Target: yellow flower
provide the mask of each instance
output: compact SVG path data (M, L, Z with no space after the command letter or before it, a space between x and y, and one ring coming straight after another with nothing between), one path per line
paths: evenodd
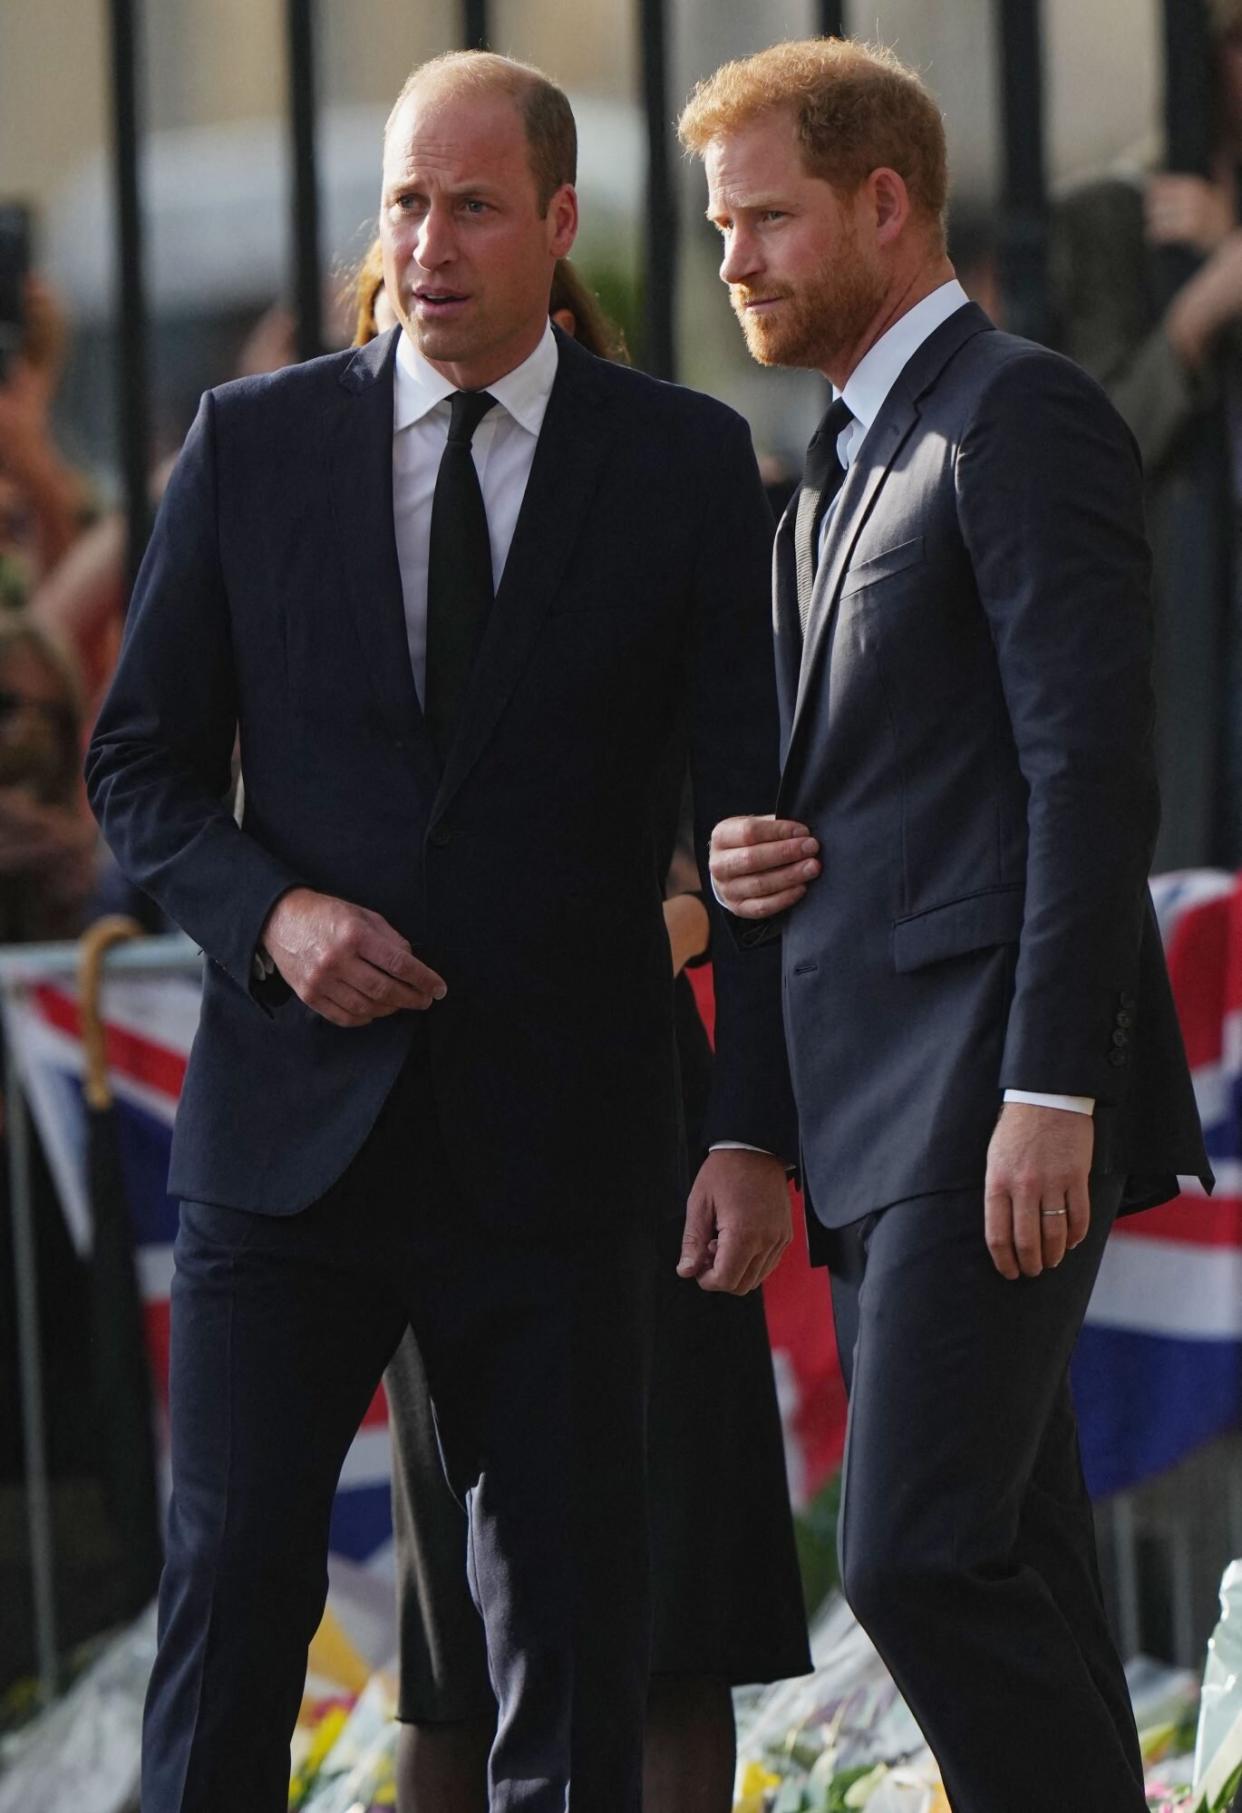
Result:
M764 1799L767 1792L780 1786L780 1778L757 1763L749 1762L744 1769L740 1786L740 1794L734 1806L734 1813L764 1813Z

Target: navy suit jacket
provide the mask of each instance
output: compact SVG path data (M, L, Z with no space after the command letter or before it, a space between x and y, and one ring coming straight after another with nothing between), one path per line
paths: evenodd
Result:
M1126 1207L1140 1207L1175 1193L1177 1172L1210 1176L1146 880L1159 816L1152 752L1151 623L1139 460L1130 435L1099 388L1068 360L1001 332L973 304L956 312L917 350L875 419L838 495L816 581L805 651L798 616L791 506L776 538L775 620L783 757L777 812L808 824L822 844L822 874L780 924L740 934L751 943L781 935L786 1019L808 1194L821 1221L837 1227L907 1197L983 1185L987 1146L1005 1088L1096 1097L1096 1168L1127 1173Z
M565 338L523 506L456 740L441 774L422 718L408 654L392 514L393 332L363 348L207 393L170 483L136 589L118 668L86 764L91 802L124 870L202 945L208 960L201 1021L177 1121L171 1185L180 1196L281 1215L321 1196L359 1149L416 1037L426 1039L432 1091L459 1190L482 1213L531 1226L675 1209L686 1182L654 796L670 738L688 738L700 837L728 811L769 808L775 790L777 729L767 606L771 524L744 422L721 404L594 358ZM447 998L429 1010L341 1030L286 993L253 986L251 961L269 908L298 883L379 911L447 981ZM775 956L755 971L718 939L719 1054L704 1140L737 1139L792 1157L795 1147ZM245 784L244 823L229 810L230 762L238 733Z

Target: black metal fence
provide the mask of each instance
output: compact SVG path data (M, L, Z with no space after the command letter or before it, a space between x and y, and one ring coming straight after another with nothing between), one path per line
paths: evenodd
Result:
M143 117L142 0L110 0L115 177L118 204L117 271L120 356L117 369L123 469L128 510L131 575L135 571L148 531L147 475L150 467L149 344L139 175ZM994 0L1003 166L1001 263L1008 322L1019 330L1039 337L1046 323L1044 261L1047 197L1042 67L1044 38L1041 0ZM634 0L647 162L642 279L645 366L660 377L676 377L676 283L679 244L673 134L674 107L668 80L669 0ZM286 0L289 130L293 154L289 206L299 355L310 357L322 349L322 275L317 148L316 0ZM1207 0L1164 0L1165 118L1170 167L1191 171L1204 169L1211 109ZM460 44L485 48L489 41L489 0L460 0ZM828 36L850 27L846 0L812 0L806 27Z

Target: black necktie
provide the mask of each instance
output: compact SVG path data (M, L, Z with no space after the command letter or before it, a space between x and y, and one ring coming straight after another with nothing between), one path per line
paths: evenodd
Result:
M487 391L458 391L452 395L450 429L436 479L429 537L425 714L442 765L447 757L469 676L493 601L492 559L486 512L471 449L473 434L495 400Z
M799 615L805 639L818 560L820 534L825 513L836 496L845 477L837 449L837 439L855 418L843 399L838 397L830 405L808 447L796 512L794 534Z

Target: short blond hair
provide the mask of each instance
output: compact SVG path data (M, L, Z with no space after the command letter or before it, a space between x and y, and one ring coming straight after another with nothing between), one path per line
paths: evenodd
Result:
M920 76L886 47L849 39L821 38L783 42L749 57L727 63L697 85L679 120L679 136L688 149L701 156L711 141L748 124L764 112L792 111L807 171L846 194L855 192L875 168L888 167L902 176L915 208L943 229L948 183L946 142L942 114Z
M407 78L385 124L385 139L399 110L411 94L426 84L452 92L499 93L511 99L523 119L540 212L545 215L552 197L559 188L577 181L577 128L567 95L554 81L538 68L489 51L456 51L442 54L415 67Z

